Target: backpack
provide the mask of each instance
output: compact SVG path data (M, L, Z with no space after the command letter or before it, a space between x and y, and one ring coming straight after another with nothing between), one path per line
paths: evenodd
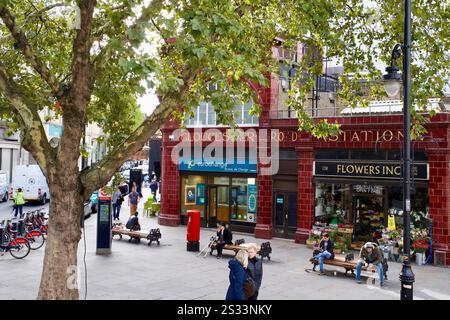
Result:
M126 224L126 228L132 231L140 230L140 228L137 217L133 216L129 218ZM139 229L136 228L139 227Z
M249 276L247 276L247 278L245 282L244 283L244 296L246 300L247 300L255 294L257 290L256 287L254 280Z

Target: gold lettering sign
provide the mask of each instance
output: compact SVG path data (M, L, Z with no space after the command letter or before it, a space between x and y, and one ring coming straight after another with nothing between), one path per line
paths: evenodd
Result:
M335 142L341 141L344 142L349 141L358 143L359 142L369 142L373 141L386 142L390 142L395 140L399 141L403 140L404 136L402 130L363 130L355 131L351 130L349 131L342 131L340 135L336 136L330 136L324 141ZM280 142L283 142L288 140L293 142L298 141L299 137L298 131L292 130L287 131L279 131L278 135L274 130L271 134L271 138Z

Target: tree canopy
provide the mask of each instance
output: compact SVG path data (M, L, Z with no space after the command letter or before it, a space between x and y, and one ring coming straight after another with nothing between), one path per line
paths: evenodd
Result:
M266 72L278 70L271 58L271 47L276 36L285 38L284 46L291 46L298 40L320 50L327 48L327 57L341 60L346 73L355 73L354 79L380 80L381 74L376 62L388 63L393 45L403 40L403 2L379 0L368 1L350 0L288 1L240 0L215 1L211 0L178 1L174 0L155 1L95 1L89 46L90 60L93 69L91 97L87 112L87 121L97 121L111 138L111 146L118 146L132 131L135 112L137 108L136 98L150 88L155 88L158 96L176 100L184 109L186 116L203 99L211 100L217 110L220 122L231 123L233 106L239 101L247 101L254 94L247 82L267 85ZM1 68L19 86L28 100L35 108L54 107L62 83L70 86L73 70L73 41L76 34L76 1L25 1L1 0L3 24L0 24L0 52L2 56ZM450 70L448 55L450 46L448 22L450 17L448 1L417 1L413 7L412 69L413 99L424 106L426 98L441 96L445 79ZM292 105L300 111L300 127L321 136L333 129L328 125L315 126L303 111L305 95L313 85L312 81L303 82L293 89ZM361 99L354 94L359 83L342 77L343 88L340 93L341 98L354 104ZM3 118L17 118L3 89L0 104ZM302 65L310 75L323 72L320 61L312 65ZM380 95L379 87L373 86L373 98ZM217 90L209 91L207 83L217 84ZM184 90L182 100L178 97ZM182 88L188 82L188 88Z

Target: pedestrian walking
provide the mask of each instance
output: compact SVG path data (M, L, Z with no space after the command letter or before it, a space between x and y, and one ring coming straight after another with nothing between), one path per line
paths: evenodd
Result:
M120 214L121 206L123 202L123 197L122 193L119 188L118 186L116 190L114 193L112 198L113 212L113 217L114 221L120 221Z
M244 289L244 285L247 278L247 274L245 270L248 265L248 255L245 250L241 250L237 253L236 257L229 261L229 270L230 268L229 278L230 284L228 288L226 296L226 300L245 300Z
M262 281L263 273L262 260L256 256L258 251L257 245L254 243L250 243L247 245L248 259L248 263L247 272L248 276L252 281L255 287L255 292L247 299L252 301L257 300Z
M23 207L25 203L24 193L23 192L21 188L18 188L16 193L15 193L13 197L15 213L14 215L17 219L17 215L19 214L19 218L23 218Z
M133 185L132 191L129 195L128 198L128 202L130 209L130 216L136 214L134 213L138 212L138 206L140 199L140 194L136 191L136 187L134 186Z
M156 195L158 188L158 182L157 184L156 179L153 179L150 184L151 193L156 197Z

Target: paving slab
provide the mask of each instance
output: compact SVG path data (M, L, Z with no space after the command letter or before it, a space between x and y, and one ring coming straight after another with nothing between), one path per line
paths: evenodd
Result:
M142 230L159 227L162 233L161 246L154 244L147 246L145 239L139 244L129 243L125 236L123 240L114 239L112 243L112 254L108 256L99 256L95 254L96 238L96 214L85 222L86 252L86 262L88 270L88 292L87 299L98 300L155 299L207 299L220 300L224 299L228 286L228 262L234 255L228 255L221 260L208 254L204 258L195 253L186 251L186 226L168 227L158 225L157 218L140 217ZM280 239L270 239L273 250L272 261L264 260L264 275L259 299L291 300L302 299L339 299L358 300L399 299L400 284L398 278L402 264L390 262L388 275L389 279L383 288L365 284L357 285L352 276L344 276L342 270L326 267L327 276L319 276L310 270L312 265L307 261L311 255L311 250L290 240ZM23 260L17 260L7 255L0 257L0 299L36 299L43 264L44 248L32 252ZM427 266L412 266L416 277L414 289L416 299L450 299L450 268ZM83 262L84 244L81 240L78 255L80 282L80 297L84 298L84 267ZM202 229L200 248L205 247L215 230ZM256 239L251 235L234 232L234 239L244 238L246 242L260 243L267 240ZM129 214L126 205L121 214L124 223ZM144 196L148 192L144 188Z

